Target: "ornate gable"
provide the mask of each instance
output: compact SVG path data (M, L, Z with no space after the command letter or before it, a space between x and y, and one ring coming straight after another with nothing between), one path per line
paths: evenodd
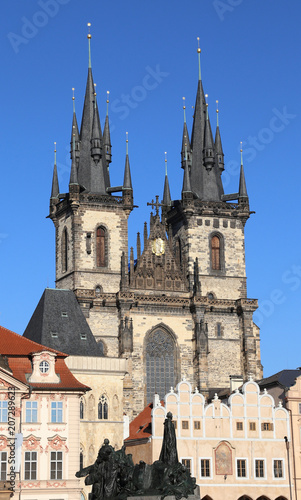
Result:
M172 248L172 244L166 235L165 225L160 220L157 208L155 216L151 212L150 225L150 234L146 241L142 255L138 257L136 266L130 280L130 287L140 290L150 290L172 292L178 292L187 291L185 276L184 266L182 267L178 258L174 254Z

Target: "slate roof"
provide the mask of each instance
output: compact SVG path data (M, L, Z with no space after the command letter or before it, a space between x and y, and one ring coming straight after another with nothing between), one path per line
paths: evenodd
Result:
M73 375L65 363L64 359L68 356L63 353L34 342L15 333L5 328L0 326L0 352L1 356L6 356L9 368L14 378L36 389L47 390L76 390L85 391L89 389L88 387L78 381ZM60 377L60 382L56 384L38 383L33 383L29 384L26 376L32 373L31 354L47 350L54 353L57 355L55 362L55 373Z
M33 341L50 347L55 350L60 350L70 355L93 356L103 356L101 348L97 343L83 314L74 294L71 290L53 289L46 288L44 292L24 332L23 336Z
M273 386L280 385L284 387L290 387L294 385L295 385L295 381L297 377L301 376L301 370L299 369L292 370L288 369L285 369L269 377L263 379L259 381L257 381L258 385L263 388L265 387L269 387Z

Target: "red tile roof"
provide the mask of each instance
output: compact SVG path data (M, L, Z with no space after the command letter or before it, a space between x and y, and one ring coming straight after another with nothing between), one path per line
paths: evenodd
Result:
M66 354L44 346L26 338L1 326L0 327L0 353L3 355L18 355L16 356L28 355L34 352L39 352L46 349L51 352L54 352L60 356L67 357Z
M153 407L153 403L151 403L145 407L143 411L130 423L130 435L125 441L141 439L149 438L152 434L151 423L151 412Z
M64 359L67 355L53 349L49 348L23 337L5 328L0 326L0 355L7 356L10 369L11 369L15 378L24 383L31 386L35 389L48 390L77 390L84 391L89 390L89 387L79 382L71 372L65 363ZM31 356L32 353L40 352L45 350L56 353L55 368L55 372L60 378L60 382L56 384L38 383L29 384L26 377L32 373Z

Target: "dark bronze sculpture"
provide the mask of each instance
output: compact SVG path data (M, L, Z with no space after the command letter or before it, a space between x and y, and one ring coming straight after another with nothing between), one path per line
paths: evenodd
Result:
M92 491L89 496L89 500L124 500L131 496L160 496L161 500L168 495L173 495L179 500L183 497L187 498L189 494L193 494L196 486L195 481L187 470L178 460L175 431L172 419L172 414L169 412L164 423L164 433L162 447L159 460L149 465L140 460L139 464L134 465L130 454L126 455L124 446L116 452L109 444L109 440L105 439L94 464L82 469L76 473L77 478L86 476L85 485L92 485Z

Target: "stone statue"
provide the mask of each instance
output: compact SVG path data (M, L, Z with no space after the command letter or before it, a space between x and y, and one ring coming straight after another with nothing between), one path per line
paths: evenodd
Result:
M89 500L124 500L128 497L135 496L158 496L162 499L168 495L173 495L178 500L189 495L193 495L196 487L196 481L178 460L175 429L172 420L172 414L168 412L164 425L164 432L160 459L149 465L142 461L134 466L131 454L126 454L124 445L120 450L116 451L109 444L109 440L105 439L100 449L95 463L77 472L76 477L85 477L85 485L92 485L92 490L89 496Z

